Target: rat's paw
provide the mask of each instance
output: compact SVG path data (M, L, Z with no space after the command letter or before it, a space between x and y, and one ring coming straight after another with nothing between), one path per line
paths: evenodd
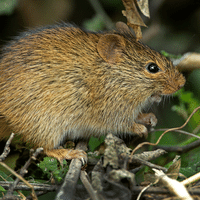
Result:
M146 125L150 125L152 127L156 126L157 122L157 120L156 116L152 113L143 113L139 114L137 119L136 120L137 123L145 124Z
M140 137L144 137L147 138L148 137L148 133L147 129L144 125L140 124L134 123L132 127L132 129L133 133L134 133L140 136Z
M81 150L65 149L52 149L50 150L45 150L45 152L47 156L56 158L59 162L63 162L61 161L65 159L69 160L76 159L80 159L83 165L85 165L87 162L87 155L85 151Z

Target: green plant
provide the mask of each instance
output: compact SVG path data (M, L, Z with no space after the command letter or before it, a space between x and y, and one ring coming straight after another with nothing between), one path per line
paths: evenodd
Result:
M66 160L63 160L63 162L61 165L56 159L49 157L45 157L43 161L42 161L38 164L37 164L42 170L46 175L47 173L48 178L52 178L53 177L59 184L62 181L69 168L68 164Z

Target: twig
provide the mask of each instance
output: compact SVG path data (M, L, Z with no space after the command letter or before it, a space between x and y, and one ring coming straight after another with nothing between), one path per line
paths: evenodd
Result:
M57 185L40 184L35 183L30 183L35 191L56 191L58 187ZM19 182L15 188L13 189L16 190L24 190L29 191L30 189L30 187L26 185L22 182ZM15 182L5 181L0 181L0 185L6 190L8 190L10 186L10 184L12 184Z
M177 196L179 199L184 200L193 200L193 198L191 197L183 184L174 179L172 179L170 178L161 171L156 169L152 169L155 171L155 176L161 180L164 185L168 187L169 191Z
M138 196L136 200L139 200L142 195L146 190L152 186L152 184L149 184L149 185L142 189Z
M174 130L171 132L174 132L183 133L183 134L198 138L199 140L200 138L200 136L194 134L186 131L180 130ZM160 131L165 131L169 129L152 129L154 130L150 130L149 133Z
M166 188L160 187L151 187L147 189L146 189L144 193L147 194L169 194L169 192ZM138 186L134 186L133 190L131 191L135 194L138 194L145 188L147 187ZM188 191L192 194L196 195L200 195L200 191L199 188L189 188Z
M185 153L200 146L200 140L196 140L198 141L195 141L185 146L179 146L181 147L177 146L156 146L156 148L166 150L164 151L171 152L178 152L180 154Z
M189 121L194 114L200 109L200 106L195 109L193 111L186 121L182 126L174 128L171 128L162 133L160 137L158 139L156 143L144 142L140 144L132 151L131 155L132 155L139 149L143 146L145 145L149 145L156 146L160 141L164 135L168 132L176 130L181 129L186 126Z
M22 177L19 175L17 173L4 163L2 162L0 162L0 166L1 165L7 169L8 170L14 175L22 181L28 186L31 188L32 192L32 196L34 200L38 199L37 198L37 197L34 190L33 186L27 181Z
M200 179L200 172L188 178L181 182L184 186L188 185Z
M80 178L82 182L90 196L92 200L99 200L99 196L98 198L97 194L88 180L86 176L86 172L85 171L81 171Z
M173 63L175 66L176 64L179 69L179 70L184 71L191 71L197 69L199 69L200 63L200 54L198 53L187 53L185 54L180 58L173 61Z
M11 133L10 137L9 138L6 143L5 148L4 146L4 150L0 157L0 161L1 163L4 159L5 161L5 159L8 155L10 151L10 146L11 142L14 137L14 133Z
M22 168L21 167L20 174L19 173L20 177L22 177L28 172L27 170L30 164L31 164L31 160L34 159L32 160L36 160L37 155L41 153L43 150L43 148L40 148L36 149L35 153L32 155ZM16 187L20 180L19 177L17 177L13 184L10 186L9 190L8 190L6 195L11 195L13 192L15 187Z
M131 157L129 160L129 162L139 163L140 164L148 166L151 168L155 168L161 170L165 172L167 172L167 168L162 167L158 165L156 165L145 160L139 158Z
M40 192L36 192L37 197L39 197L39 196L49 193L46 191L38 191ZM32 200L32 198L33 197L29 196L28 197L27 196L25 200Z
M66 195L68 200L74 199L75 189L76 191L76 186L78 179L79 179L82 165L82 163L80 159L73 159L70 164L68 173L67 174L65 177L64 181L55 199L57 200L61 200L66 199ZM80 141L77 145L76 149L84 150L84 152L87 148L87 143L82 141Z

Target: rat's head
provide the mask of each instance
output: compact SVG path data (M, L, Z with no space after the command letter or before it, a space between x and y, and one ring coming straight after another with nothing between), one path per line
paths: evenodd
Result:
M116 70L116 68L120 71L119 76L123 76L124 83L122 84L132 88L130 92L135 95L139 95L142 102L147 99L151 101L155 101L159 102L162 95L169 95L174 93L185 85L185 78L170 61L166 57L137 41L130 31L124 30L115 33L102 35L99 40L97 47L98 52L101 57L105 61L111 65L111 69Z

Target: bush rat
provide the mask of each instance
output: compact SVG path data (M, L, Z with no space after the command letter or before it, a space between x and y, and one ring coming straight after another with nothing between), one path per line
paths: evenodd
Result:
M86 158L85 153L77 150L55 149L66 139L87 138L91 136L100 136L109 132L116 134L127 133L137 134L141 136L147 136L147 128L140 123L155 125L157 120L153 114L142 114L141 112L144 107L150 106L152 102L161 101L161 96L172 94L181 88L185 83L185 79L167 58L138 41L136 39L126 25L118 23L117 30L109 32L101 32L97 33L85 31L77 27L67 24L51 26L44 28L40 28L33 31L25 32L2 49L0 65L0 135L2 138L9 135L12 131L21 135L23 140L32 144L36 147L43 147L45 153L58 159Z

